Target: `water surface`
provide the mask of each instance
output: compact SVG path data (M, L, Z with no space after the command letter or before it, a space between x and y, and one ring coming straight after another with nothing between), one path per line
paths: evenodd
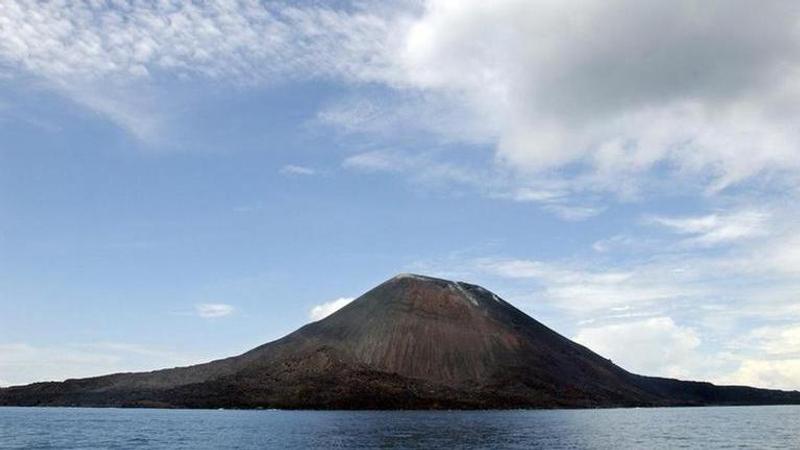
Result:
M768 406L764 407L726 407L535 411L367 412L273 411L47 408L0 408L0 448L50 449L129 448L177 448L182 449L227 448L254 449L263 448L502 448L609 449L744 448L800 448L800 406Z

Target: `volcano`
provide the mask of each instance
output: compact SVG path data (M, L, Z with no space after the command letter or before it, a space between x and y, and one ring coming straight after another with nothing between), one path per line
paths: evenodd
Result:
M404 273L384 282L325 319L307 325L282 338L237 356L198 365L143 373L125 373L0 389L0 406L90 406L208 408L365 409L467 409L601 407L707 405L800 404L800 392L771 390L739 386L726 386L637 375L624 370L607 359L549 329L481 286Z

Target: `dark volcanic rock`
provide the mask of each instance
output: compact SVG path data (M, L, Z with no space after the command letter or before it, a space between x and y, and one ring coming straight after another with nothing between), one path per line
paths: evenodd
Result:
M401 275L383 283L324 320L309 324L285 337L234 357L194 366L143 373L132 373L0 389L0 405L60 405L153 407L377 409L446 408L528 408L758 404L800 404L800 393L647 377L629 373L604 358L558 334L479 286L414 275Z

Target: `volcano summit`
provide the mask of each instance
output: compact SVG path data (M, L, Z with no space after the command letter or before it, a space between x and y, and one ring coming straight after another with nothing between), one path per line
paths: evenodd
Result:
M0 406L112 406L135 407L363 409L526 408L709 405L758 404L800 404L800 392L769 390L738 386L716 386L709 383L683 381L632 374L599 355L553 331L480 286L404 273L384 282L325 319L307 325L281 339L263 345L241 355L194 366L139 373L126 373L0 389Z

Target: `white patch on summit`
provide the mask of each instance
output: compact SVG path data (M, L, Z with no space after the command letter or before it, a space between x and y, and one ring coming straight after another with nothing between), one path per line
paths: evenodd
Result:
M464 289L464 288L460 282L456 282L452 283L452 285L467 298L474 306L478 306L478 301L468 290Z
M425 281L429 279L430 278L410 273L400 273L393 278L398 279L412 279Z

